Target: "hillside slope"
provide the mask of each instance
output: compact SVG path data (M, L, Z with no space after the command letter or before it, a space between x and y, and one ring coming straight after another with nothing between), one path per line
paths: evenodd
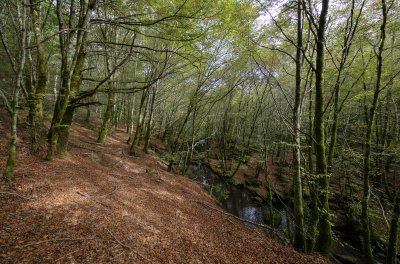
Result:
M0 182L0 263L263 263L328 263L326 259L318 255L309 255L299 254L289 247L281 245L270 239L264 231L246 227L237 219L220 213L210 208L217 208L209 194L198 184L184 177L166 172L166 165L153 153L130 157L128 153L128 146L124 142L127 136L123 131L118 131L108 138L105 145L94 144L97 132L76 124L72 130L69 156L62 158L57 158L50 162L43 160L44 151L36 156L29 155L27 138L23 130L19 142L16 172L17 180L13 183ZM0 167L4 168L6 153L7 123L0 121Z

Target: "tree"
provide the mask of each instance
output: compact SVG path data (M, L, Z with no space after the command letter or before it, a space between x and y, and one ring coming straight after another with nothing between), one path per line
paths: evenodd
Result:
M47 69L46 54L44 46L44 39L42 30L43 26L40 17L40 9L42 2L35 0L30 0L29 3L31 23L33 30L34 43L36 50L36 81L33 82L31 74L32 62L30 62L29 55L26 60L27 64L25 66L25 78L27 79L26 88L28 94L29 116L29 121L31 128L31 149L33 153L37 152L43 137L43 105L47 84L47 77L48 73Z
M293 177L294 203L295 226L294 247L299 250L305 250L304 221L303 203L302 184L301 157L300 149L301 141L300 135L301 123L301 111L302 113L301 105L302 101L301 88L302 90L301 81L302 77L301 75L303 58L302 60L303 38L303 25L302 4L300 0L297 0L297 31L296 64L296 76L295 99L293 113L293 133L295 148L293 156L295 173Z
M379 46L377 54L376 82L373 95L373 102L369 109L369 113L366 126L364 145L363 167L364 181L363 188L362 211L362 220L364 232L363 236L364 240L364 253L367 263L375 263L371 246L371 238L369 210L370 188L371 155L371 142L373 126L375 121L376 109L378 104L379 96L382 90L381 84L383 61L383 54L386 37L386 29L388 10L386 0L382 0L381 8L382 14L382 23L380 29Z
M70 9L67 23L64 16L65 4L63 1L57 0L57 13L59 32L60 51L61 59L61 88L55 105L53 117L50 129L48 134L49 146L47 155L47 159L51 160L56 149L58 153L65 153L68 141L69 133L69 128L72 122L74 111L74 107L70 105L70 100L79 90L82 80L82 73L86 57L86 41L88 34L89 20L90 12L95 6L96 1L80 0L80 6L78 22L74 29L75 13L74 7ZM76 39L72 49L71 45L74 38ZM71 1L71 6L75 3Z
M12 180L14 177L14 169L16 161L17 131L19 103L20 92L24 90L23 75L26 57L27 39L27 8L28 4L26 0L22 1L18 1L15 5L8 5L7 9L13 13L20 34L16 34L16 39L13 39L14 44L17 46L17 50L11 50L10 43L8 43L6 38L4 24L0 27L0 35L3 47L6 52L14 73L11 91L11 98L7 98L4 90L0 89L0 94L5 104L11 119L10 129L11 133L11 137L8 148L8 156L4 172L4 177L8 180Z
M321 10L319 17L318 24L313 24L316 28L316 55L315 80L314 123L314 136L315 140L314 144L316 155L316 173L319 180L320 195L319 196L319 211L318 236L316 246L317 250L325 254L330 254L332 239L331 223L330 219L329 202L329 176L327 170L327 165L325 145L324 112L323 111L324 105L323 82L325 43L325 34L329 4L329 0L323 0ZM310 20L315 20L312 16Z

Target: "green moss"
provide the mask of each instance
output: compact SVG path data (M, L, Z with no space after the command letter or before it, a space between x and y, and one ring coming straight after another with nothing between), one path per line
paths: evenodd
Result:
M146 167L146 173L153 174L158 174L158 170L156 168L152 167L148 167L147 169Z
M10 143L10 146L8 152L8 157L4 173L4 177L8 180L13 180L14 178L14 169L16 161L16 148L15 144Z

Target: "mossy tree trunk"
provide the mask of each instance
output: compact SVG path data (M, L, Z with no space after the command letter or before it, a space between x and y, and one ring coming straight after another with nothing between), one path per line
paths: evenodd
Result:
M329 6L329 0L323 0L317 29L316 50L315 86L314 130L314 136L315 140L314 144L316 157L316 172L318 179L320 192L318 197L319 211L318 234L316 245L316 250L324 254L330 254L332 241L332 234L330 218L329 201L329 176L327 172L327 165L325 145L324 112L323 78L324 68L325 38L325 31Z
M65 111L63 117L63 118L58 129L58 140L56 146L56 153L59 155L66 155L68 150L68 144L70 128L71 125L73 120L75 109L72 107L68 106Z
M398 233L398 229L400 213L400 197L399 193L398 193L395 200L395 203L391 220L389 234L388 244L387 248L387 252L386 263L389 264L395 264L396 262L397 251L398 245L398 238L397 240Z
M36 0L30 0L30 9L33 31L34 41L36 48L36 75L37 79L35 89L31 90L29 96L30 105L29 110L29 120L31 128L31 152L36 153L40 147L43 135L43 103L45 95L47 83L47 77L48 73L46 63L46 58L44 49L43 44L43 36L41 26L42 28L39 12L40 2Z
M149 117L148 117L146 130L145 139L143 150L146 153L148 153L148 148L151 134L153 118L154 106L154 104L157 92L158 84L158 82L157 82L154 87L150 88L152 89L151 98L150 108Z
M136 128L134 137L130 147L130 155L136 155L136 147L138 143L139 139L140 130L142 129L142 119L144 119L143 112L143 107L145 107L145 101L147 100L148 94L148 89L142 91L142 95L140 100L139 111L138 115L137 120Z
M61 61L61 88L56 102L51 126L48 135L49 147L46 159L51 160L56 152L63 154L67 152L67 148L69 136L69 131L76 106L70 105L70 100L78 93L82 80L82 73L86 57L85 45L88 32L87 28L90 24L89 20L90 10L94 8L93 3L89 4L89 0L84 0L80 1L80 14L78 19L77 28L86 29L77 31L76 36L76 41L73 49L71 47L71 35L73 31L67 30L68 26L65 20L64 12L65 10L65 2L58 0L56 6L59 30L59 34ZM74 20L74 12L70 12L69 17L70 22ZM73 54L69 53L74 50Z
M310 89L309 100L309 127L310 135L307 137L308 141L308 151L307 155L308 161L307 160L308 170L308 183L311 200L311 204L310 207L311 211L310 218L310 223L308 229L307 252L313 252L315 248L316 238L317 234L319 217L318 204L318 184L314 180L314 163L313 154L314 144L312 136L313 127L312 112L313 104L312 97L313 95ZM310 80L310 86L312 81L312 74Z
M103 117L103 121L101 126L97 140L98 143L104 143L106 139L110 126L111 122L111 118L113 113L115 101L115 92L114 92L112 87L111 86L109 87L108 96L106 110ZM112 85L111 82L110 85Z

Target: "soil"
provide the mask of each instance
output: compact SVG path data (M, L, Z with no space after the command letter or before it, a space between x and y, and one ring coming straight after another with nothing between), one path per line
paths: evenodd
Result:
M15 172L16 178L13 182L0 181L0 263L242 263L330 263L326 258L317 254L307 255L296 252L289 246L280 244L270 238L264 230L248 227L235 218L211 209L215 208L219 210L212 197L197 183L179 175L167 172L167 165L151 150L149 154L139 152L137 157L128 156L129 146L125 143L128 136L123 130L117 130L108 137L105 144L95 144L97 132L82 125L75 124L72 128L68 155L64 157L57 157L52 161L44 161L45 149L36 155L29 154L28 133L22 124L19 132L17 164ZM8 123L0 117L0 168L3 170L7 154ZM160 142L154 139L153 144L159 148Z

